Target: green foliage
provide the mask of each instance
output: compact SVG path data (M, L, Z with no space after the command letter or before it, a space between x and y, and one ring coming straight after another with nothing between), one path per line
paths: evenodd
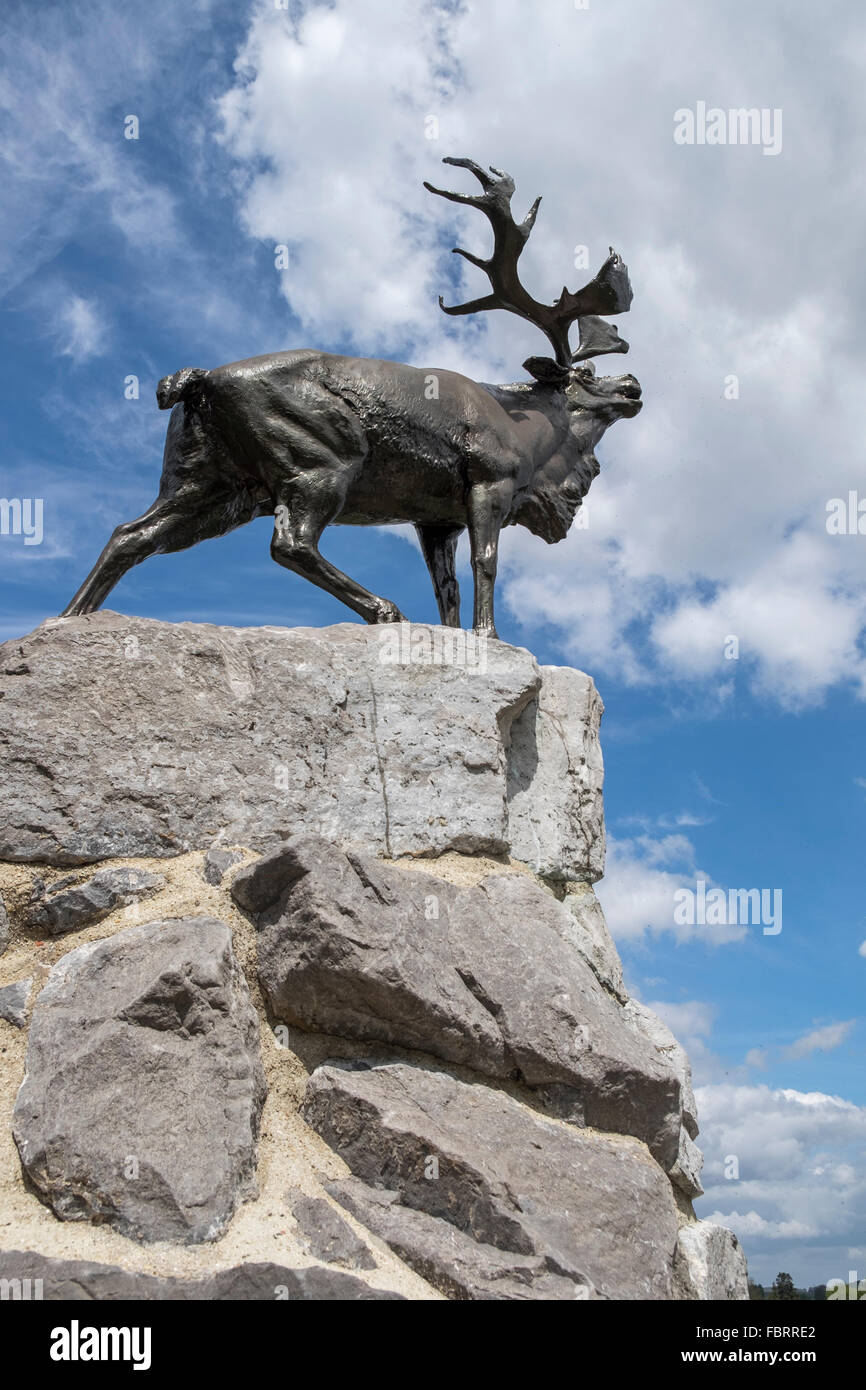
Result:
M791 1301L803 1296L801 1292L796 1290L791 1275L785 1272L779 1272L768 1296L773 1301Z

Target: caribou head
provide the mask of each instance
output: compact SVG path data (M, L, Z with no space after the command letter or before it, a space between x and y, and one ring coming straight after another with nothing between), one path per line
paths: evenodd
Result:
M483 190L472 195L424 185L431 193L480 210L491 223L495 242L490 257L482 258L457 246L453 251L486 273L492 292L460 305L447 306L440 295L438 304L448 315L463 315L496 309L507 310L534 324L546 335L555 357L530 357L522 364L536 383L488 388L513 416L525 413L530 404L550 417L563 419L568 432L568 447L557 449L542 461L528 488L516 501L506 524L521 524L550 542L563 540L599 467L593 451L608 427L618 419L635 416L642 407L640 383L631 375L597 377L592 359L602 355L628 352L629 345L601 315L628 312L633 296L626 265L613 248L595 278L574 293L564 287L554 304L545 304L532 297L520 281L517 264L534 225L542 198L536 198L522 222L515 221L510 205L516 187L511 176L491 165L489 171L470 159L448 157L442 162L472 171ZM579 346L571 350L570 330L578 322Z

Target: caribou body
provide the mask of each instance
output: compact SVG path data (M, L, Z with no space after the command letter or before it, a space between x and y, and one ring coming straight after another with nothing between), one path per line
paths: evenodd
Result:
M157 404L171 411L158 498L140 518L119 526L63 616L96 610L126 570L153 554L180 550L265 515L275 516L271 552L274 560L342 600L369 623L402 621L404 616L391 600L375 595L326 560L317 547L327 525L414 523L431 576L443 625L461 625L455 554L458 537L468 529L475 589L474 627L494 635L494 591L500 530L504 525L521 524L551 543L563 539L599 467L593 450L609 425L640 410L640 387L633 375L596 377L589 357L628 349L611 326L594 317L594 311L621 312L632 299L626 269L614 252L594 281L574 295L565 290L555 306L542 306L529 298L516 279L516 260L534 221L537 203L519 227L509 214L513 181L495 169L493 179L471 161L451 160L475 172L486 189L483 195L442 194L484 209L494 228L495 248L489 262L461 253L488 271L495 293L447 313L504 307L538 323L554 346L557 359L531 358L524 364L534 381L490 387L448 370L415 368L400 363L299 349L249 359L210 370L187 367L158 383ZM568 348L568 324L579 319L582 347L573 355Z

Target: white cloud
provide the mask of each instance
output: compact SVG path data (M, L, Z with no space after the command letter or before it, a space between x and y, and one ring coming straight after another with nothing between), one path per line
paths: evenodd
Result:
M769 1221L754 1210L743 1213L735 1210L727 1213L716 1211L708 1214L704 1219L732 1227L736 1232L742 1242L748 1243L749 1237L761 1236L769 1240L799 1240L816 1237L819 1232L815 1225L804 1221L794 1220Z
M703 1001L691 1001L675 1003L655 1000L648 1002L647 1007L658 1014L687 1049L698 1039L705 1039L709 1037L717 1011L715 1006Z
M787 1060L797 1060L818 1051L826 1052L834 1049L842 1044L856 1025L857 1019L824 1026L813 1030L802 1036L784 1050L783 1055Z
M393 350L408 339L431 347L443 344L445 321L435 308L434 273L445 290L438 240L444 214L420 185L423 177L440 177L441 143L425 139L425 117L451 106L458 84L448 44L450 25L440 8L414 1L387 7L365 0L350 5L310 6L293 26L272 4L259 6L236 66L240 78L219 103L225 145L237 161L242 218L251 235L270 245L290 247L290 264L279 282L295 316L322 342L347 341L369 355ZM378 76L372 101L371 76Z
M767 1283L779 1269L790 1269L797 1282L815 1283L846 1275L849 1249L862 1242L866 1223L866 1181L863 1160L866 1150L866 1109L836 1096L726 1082L699 1087L696 1093L702 1132L698 1142L705 1155L704 1182L706 1193L696 1206L701 1216L733 1227L744 1243L753 1276Z
M847 678L866 681L866 664L858 651L858 639L866 614L866 594L846 593L831 550L833 542L799 534L780 547L768 562L757 566L746 582L727 585L709 603L685 597L674 610L653 622L652 635L661 659L681 675L725 678L733 664L724 655L725 640L733 634L739 642L739 659L751 668L758 689L788 707L816 705L833 685Z
M135 157L141 142L123 139L124 117L164 68L164 57L207 17L203 11L154 1L144 42L138 15L117 7L91 6L86 19L54 9L47 34L38 25L9 22L0 41L4 72L0 80L0 108L5 116L0 162L4 167L4 197L0 217L0 292L5 292L28 277L76 235L86 222L91 228L102 217L122 232L133 250L172 243L177 233L173 198L167 189L148 181ZM140 137L149 140L155 132L145 124Z
M73 295L58 307L55 322L55 335L58 352L80 363L105 351L106 325L103 317L95 303L80 296Z
M670 834L657 839L647 835L623 839L608 838L606 875L596 888L611 933L617 942L641 939L648 934L671 933L679 942L700 939L711 945L726 944L744 939L749 927L738 925L690 925L676 920L677 894L684 889L695 891L696 880L703 879L709 888L715 886L711 877L696 866L693 845L683 834Z
M253 237L293 251L282 289L313 345L349 344L365 353L409 351L414 360L444 363L482 379L514 377L525 352L542 350L538 333L505 313L451 322L436 316L435 292L451 301L486 288L481 273L445 258L440 233L456 226L460 244L479 252L490 240L481 216L440 205L421 189L421 179L469 189L471 177L438 166L442 154L467 154L504 165L516 176L518 212L543 192L542 212L521 263L528 286L543 299L581 278L571 267L575 244L587 244L595 265L613 240L630 261L637 299L623 329L633 345L632 366L644 383L646 406L638 420L618 427L601 446L603 470L589 497L590 526L554 548L517 529L504 536L501 597L527 631L545 628L567 659L626 681L697 681L717 703L730 699L740 681L790 709L815 705L837 684L866 694L866 668L857 642L866 618L861 539L826 535L825 503L856 485L861 370L850 290L860 255L847 205L853 190L853 120L828 123L820 84L800 90L781 156L765 161L756 150L687 149L672 143L672 112L701 91L727 105L754 104L759 92L792 87L798 45L813 40L779 0L748 16L752 43L743 45L741 26L708 15L684 24L682 7L669 0L647 9L614 4L585 11L538 5L528 27L520 0L501 0L492 26L481 7L338 0L310 6L294 20L264 3L254 15L232 85L219 104L226 149L237 159L240 214ZM815 233L815 211L801 189L818 183L823 216L834 229L832 259ZM723 659L727 634L740 639L740 661ZM794 26L799 42L775 43L780 22ZM567 119L579 87L579 140ZM739 377L739 399L723 399L728 375ZM845 87L836 83L832 99L844 109ZM610 118L614 52L616 120Z
M767 1049L763 1048L752 1048L746 1053L745 1060L746 1066L762 1070L766 1068L769 1058L769 1053Z
M745 1062L746 1066L764 1070L770 1061L781 1062L797 1061L809 1056L816 1052L829 1052L840 1046L849 1036L857 1024L857 1019L835 1023L812 1029L785 1047L767 1047L751 1049L746 1055Z

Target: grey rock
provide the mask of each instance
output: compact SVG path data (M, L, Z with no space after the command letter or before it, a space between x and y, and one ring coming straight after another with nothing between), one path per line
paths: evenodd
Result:
M0 859L74 866L116 856L168 856L221 842L261 849L302 829L314 829L335 842L390 856L436 855L448 850L490 854L536 852L535 834L548 836L547 868L566 879L597 878L601 872L601 804L593 780L598 774L597 701L588 678L572 672L590 723L584 730L576 711L562 727L579 745L564 783L556 785L554 772L566 758L559 733L548 730L545 701L513 744L511 725L538 692L543 677L529 652L494 640L486 645L486 667L388 662L385 629L349 623L322 629L243 628L166 623L101 611L82 618L55 619L0 650L0 737L7 754L0 822ZM530 808L549 791L557 799L535 827ZM509 762L516 758L520 767L509 780Z
M78 930L98 922L117 908L151 896L162 889L166 882L164 875L131 867L101 869L87 880L77 880L73 875L57 881L47 889L43 888L26 912L26 925L56 936Z
M329 1264L342 1263L352 1268L371 1269L376 1267L376 1261L371 1252L350 1226L325 1199L291 1192L288 1196L293 1216L310 1254L315 1258Z
M273 1014L295 1027L422 1050L494 1077L512 1077L541 1090L558 1113L579 1123L643 1138L666 1170L677 1160L681 1125L678 1081L671 1067L624 1023L622 1007L603 989L585 960L563 940L571 916L554 897L525 874L490 874L480 886L460 888L427 873L409 871L339 849L314 836L298 836L237 875L232 890L238 903L252 911L257 920L259 977Z
M292 1269L269 1263L243 1265L216 1275L208 1282L212 1288L200 1294L196 1291L194 1296L222 1300L254 1300L271 1299L293 1301L405 1301L404 1296L394 1291L375 1288L356 1276L320 1266Z
M605 921L601 906L590 883L573 883L568 885L562 904L570 915L570 920L563 919L563 936L586 959L599 981L624 1005L629 998L624 985L621 961Z
M217 848L211 848L205 856L203 868L203 876L207 882L214 886L219 886L226 872L243 858L243 853L239 851L225 850Z
M8 947L10 939L10 931L7 912L1 895L0 897L0 955L2 955Z
M682 1097L683 1121L690 1138L695 1139L699 1132L696 1103L692 1083L691 1066L685 1050L662 1019L643 1004L630 998L625 1006L625 1017L641 1036L650 1042L675 1070L680 1080Z
M511 848L514 857L530 865L539 876L555 882L571 879L595 882L603 876L605 849L603 806L603 763L598 731L604 706L590 677L569 667L545 666L540 668L542 683L538 696L512 724L508 787Z
M37 1253L12 1250L0 1253L0 1281L5 1280L8 1298L22 1301L40 1297L46 1301L313 1301L404 1300L400 1293L373 1288L358 1277L316 1265L294 1269L272 1262L258 1262L239 1265L199 1280L160 1277L95 1262L48 1257Z
M462 1301L598 1299L592 1287L551 1272L542 1256L516 1254L473 1239L448 1221L400 1204L398 1192L371 1187L357 1179L351 1178L329 1184L327 1190L373 1233L386 1242L400 1259L449 1298Z
M703 1163L703 1155L691 1138L683 1125L680 1135L680 1146L677 1161L669 1171L670 1180L690 1199L702 1196L703 1190L700 1179Z
M146 923L69 952L53 968L35 1004L29 1037L25 1078L15 1104L12 1128L26 1174L60 1218L105 1221L125 1235L144 1240L203 1241L219 1236L239 1202L254 1190L255 1142L265 1086L259 1052L258 1021L225 924L205 917Z
M401 1205L449 1222L476 1242L518 1255L540 1257L548 1271L609 1299L665 1299L671 1297L677 1218L671 1185L641 1142L582 1130L545 1118L506 1095L481 1084L469 1085L449 1075L402 1063L388 1063L360 1069L334 1063L318 1068L309 1079L302 1115L365 1184L398 1193Z
M744 1253L735 1234L727 1228L708 1222L701 1221L681 1227L679 1234L675 1265L676 1296L685 1299L723 1301L749 1300L747 1265Z
M16 1027L21 1028L25 1027L27 1016L27 1007L34 980L30 977L0 988L0 1017Z

